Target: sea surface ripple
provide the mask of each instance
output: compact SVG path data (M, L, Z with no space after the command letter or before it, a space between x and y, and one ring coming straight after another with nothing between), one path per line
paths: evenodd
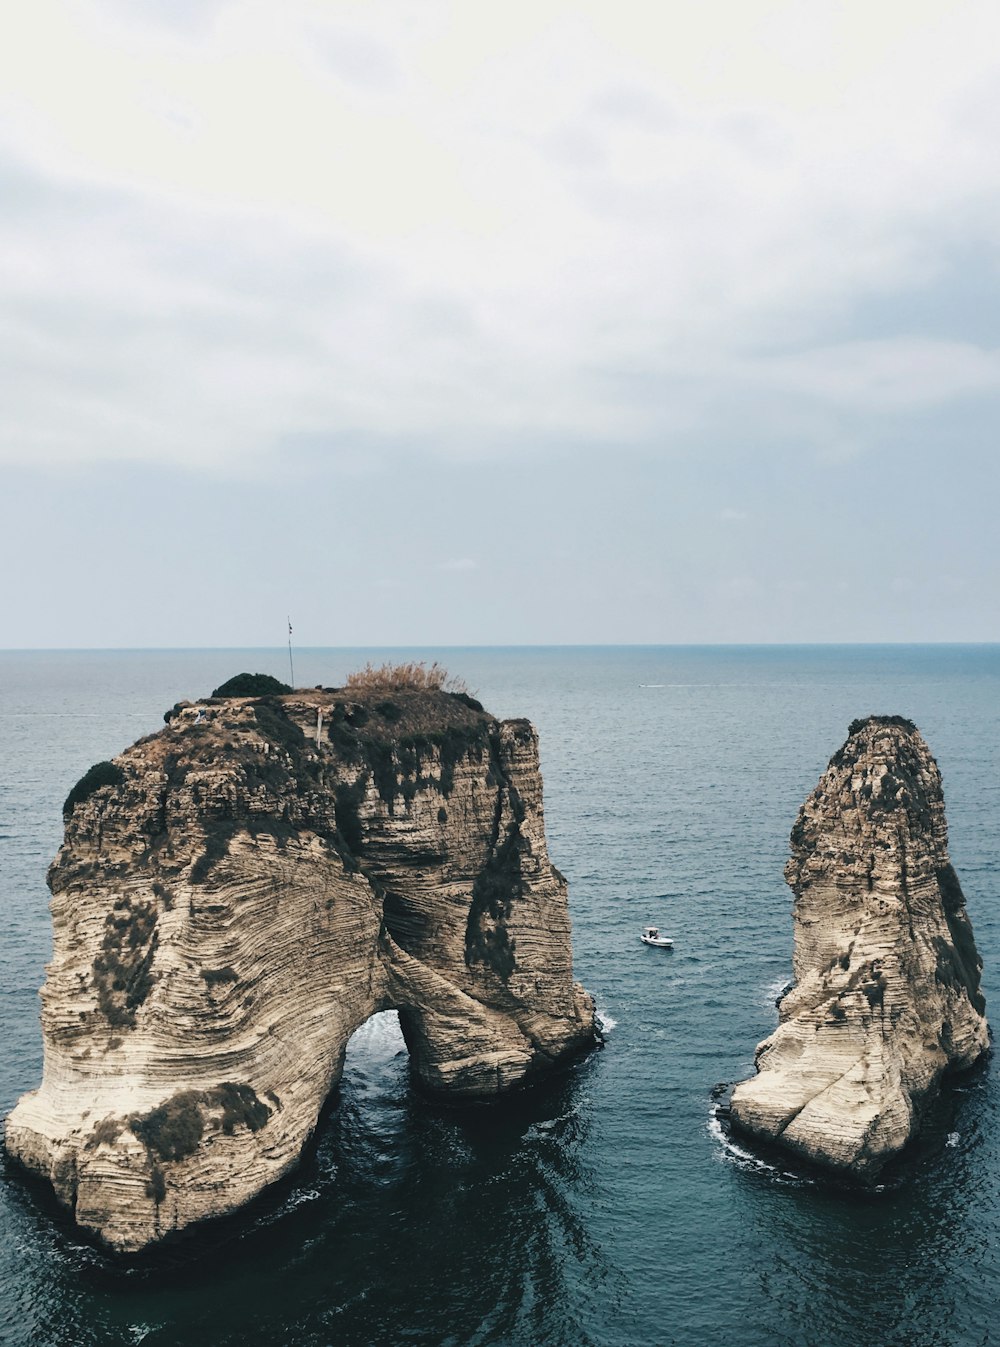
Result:
M0 1161L0 1342L11 1347L235 1347L246 1344L449 1347L737 1343L744 1347L848 1347L875 1342L910 1347L963 1347L995 1341L1000 1314L1000 1108L989 1067L960 1080L944 1101L918 1150L874 1192L851 1191L729 1142L714 1118L713 1088L751 1073L755 1046L776 1024L775 997L790 975L790 897L781 876L794 814L857 715L896 712L916 720L943 770L952 850L984 962L988 1013L1000 1016L1000 647L935 646L503 649L297 652L298 682L333 685L368 658L435 657L463 676L495 714L529 716L539 728L551 857L569 878L577 976L598 999L607 1045L573 1071L496 1107L451 1111L433 1107L411 1092L405 1051L394 1014L375 1017L352 1038L344 1077L300 1171L244 1213L133 1266L120 1265L78 1237L35 1185ZM282 674L281 651L0 652L0 1111L38 1083L42 1067L37 993L52 946L44 874L61 840L61 801L83 770L157 727L166 708L245 668ZM642 947L637 932L651 921L675 937L672 952Z

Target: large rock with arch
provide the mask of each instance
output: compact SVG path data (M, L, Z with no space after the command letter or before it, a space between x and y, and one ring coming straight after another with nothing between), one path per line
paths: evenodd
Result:
M50 871L55 948L42 993L45 1060L42 1088L22 1098L6 1122L9 1154L48 1179L79 1225L118 1250L134 1251L200 1220L235 1210L295 1165L340 1074L348 1039L374 1012L397 1007L418 1085L451 1100L484 1099L520 1086L594 1043L593 1004L573 979L566 882L546 854L536 733L526 720L496 721L469 697L436 690L321 690L255 698L215 698L175 708L164 731L140 741L83 783L67 803L66 840Z

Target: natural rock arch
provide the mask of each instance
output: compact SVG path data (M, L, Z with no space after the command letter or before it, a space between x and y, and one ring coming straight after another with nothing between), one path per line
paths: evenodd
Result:
M546 854L536 734L527 721L497 722L469 698L435 690L354 693L319 690L279 697L215 698L171 712L167 727L116 758L114 780L69 805L65 842L50 871L55 951L42 995L45 1063L42 1087L21 1100L7 1121L7 1148L21 1162L46 1176L79 1224L118 1249L135 1250L202 1219L234 1210L294 1166L339 1075L349 1037L378 1010L399 1009L415 1077L422 1087L453 1099L485 1098L516 1087L594 1042L593 1004L573 980L566 884Z

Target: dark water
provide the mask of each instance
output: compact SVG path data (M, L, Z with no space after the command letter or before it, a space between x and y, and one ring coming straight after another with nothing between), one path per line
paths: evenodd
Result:
M1000 1340L1000 1121L994 1073L986 1070L960 1083L919 1151L879 1193L851 1193L758 1162L725 1145L711 1119L712 1086L750 1073L755 1043L775 1025L774 996L790 972L790 898L780 875L795 812L854 717L878 710L914 717L943 770L953 851L983 957L989 1012L1000 1016L1000 770L1000 647L453 650L440 655L498 715L528 714L540 728L551 854L570 879L577 975L596 996L609 1028L607 1047L573 1073L498 1108L448 1114L409 1093L405 1055L392 1016L376 1017L352 1039L344 1081L301 1173L245 1215L147 1265L124 1270L78 1240L20 1178L6 1171L0 1193L0 1341L6 1344L442 1344L738 1344L799 1347L878 1343L952 1347ZM175 699L201 695L242 667L283 674L282 652L0 653L0 903L0 1110L41 1076L36 990L50 949L44 870L60 839L60 802L84 769L153 729ZM304 651L297 656L297 682L335 684L370 652ZM641 947L637 930L656 921L677 939L673 953Z

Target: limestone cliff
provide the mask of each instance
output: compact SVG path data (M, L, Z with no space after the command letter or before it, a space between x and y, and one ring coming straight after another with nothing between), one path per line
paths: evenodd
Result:
M85 779L67 802L66 840L50 871L55 948L43 992L44 1075L41 1089L21 1099L6 1123L7 1150L48 1179L79 1224L119 1250L136 1250L193 1222L234 1210L295 1165L340 1074L348 1038L375 1011L398 1007L416 1078L424 1087L452 1099L478 1099L513 1088L594 1042L593 1003L572 979L566 883L546 854L536 733L526 720L493 720L472 698L438 691L317 691L259 698L216 698L176 708L167 725Z
M794 894L794 987L780 1002L778 1030L757 1048L757 1076L737 1086L732 1099L731 1121L748 1132L777 1142L813 1161L863 1177L873 1176L912 1136L946 1069L970 1067L989 1046L984 1001L979 989L981 965L957 876L949 861L940 771L915 725L898 717L872 717L852 723L849 737L802 808L792 832L786 878Z

